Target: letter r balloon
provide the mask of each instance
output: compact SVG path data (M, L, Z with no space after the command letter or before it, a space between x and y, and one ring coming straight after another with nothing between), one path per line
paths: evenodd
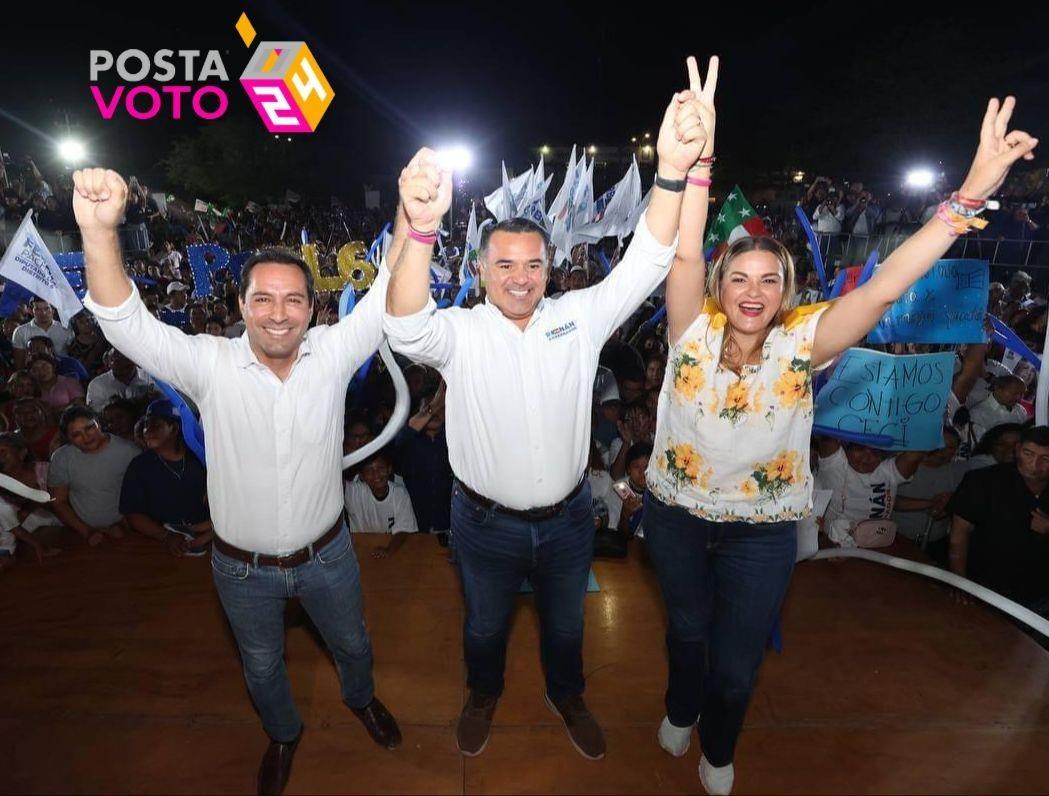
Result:
M274 133L306 133L315 131L335 95L324 74L305 42L292 42L264 42L260 43L240 78L242 84L269 132Z

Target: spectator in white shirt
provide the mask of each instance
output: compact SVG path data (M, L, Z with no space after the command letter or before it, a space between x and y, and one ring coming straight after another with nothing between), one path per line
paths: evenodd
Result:
M352 314L336 325L308 329L313 307L312 273L304 261L280 250L262 250L243 265L239 302L247 333L237 340L187 334L152 317L124 271L116 229L123 216L129 188L114 171L94 169L74 172L74 209L85 248L89 293L86 303L113 344L149 371L188 395L199 407L206 440L209 502L214 530L212 569L216 588L240 649L246 683L271 741L259 766L258 793L282 793L302 730L283 659L285 604L298 596L331 650L340 676L343 700L379 745L393 750L402 740L396 722L374 694L371 647L364 624L359 569L342 516L342 419L347 386L354 371L378 346L382 340L381 318L388 277L385 267ZM396 256L405 236L399 214L390 251Z
M1024 423L1030 418L1020 402L1026 391L1026 384L1018 376L1007 374L995 378L990 394L970 409L969 414L975 436L978 440L995 426L1007 423Z
M116 349L111 349L103 358L103 363L108 365L110 369L100 374L89 382L86 395L86 402L97 412L101 412L112 398L123 398L135 401L146 399L155 389L152 379L145 373L128 357Z
M666 112L657 143L659 162L651 201L620 264L598 285L545 300L549 270L547 237L543 228L526 219L511 219L484 228L479 247L480 272L487 287L487 302L471 309L451 308L437 312L429 291L429 264L439 222L451 202L451 175L440 170L433 152L423 149L400 175L401 199L413 233L391 275L385 326L393 347L405 356L438 369L445 378L449 459L457 479L452 498L452 536L462 576L466 605L464 640L469 695L457 726L457 742L463 755L478 755L487 743L496 704L503 689L507 636L519 586L528 577L536 592L548 704L562 717L575 748L591 760L605 755L604 735L583 701L583 602L592 558L595 530L590 489L585 477L590 451L592 392L601 346L665 277L670 262L686 179L705 143L695 98L688 93L675 96Z
M373 551L373 558L385 558L393 554L403 545L408 533L415 533L418 529L410 497L405 487L392 481L393 466L391 456L386 449L373 454L361 463L358 479L346 482L344 491L345 503L351 533L388 533L393 535L387 545Z
M823 234L839 234L842 229L842 223L845 217L844 207L840 202L836 193L832 193L816 209L813 215L813 221L815 225L815 232Z
M32 302L33 319L15 329L12 338L13 355L16 369L21 369L25 366L27 359L28 340L33 337L44 335L52 340L56 354L65 355L68 347L74 337L73 332L55 321L53 308L45 299L35 298Z

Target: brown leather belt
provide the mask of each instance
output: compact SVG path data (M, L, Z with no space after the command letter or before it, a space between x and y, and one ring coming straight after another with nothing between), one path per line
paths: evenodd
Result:
M506 507L473 491L460 480L456 478L456 483L466 496L479 505L502 513L532 522L551 519L561 513L565 506L580 493L586 481L584 476L573 490L562 500L553 505L523 510L519 510Z
M293 568L309 561L317 551L337 536L343 525L343 520L340 513L333 526L320 537L310 544L291 553L280 556L260 554L238 548L226 542L216 535L213 540L213 546L226 556L251 564L256 564L260 566L275 566L282 569Z

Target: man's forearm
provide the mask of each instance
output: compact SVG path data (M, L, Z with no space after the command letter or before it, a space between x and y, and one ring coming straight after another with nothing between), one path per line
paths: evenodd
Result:
M88 286L91 298L101 306L116 307L123 303L131 294L131 284L125 273L122 261L122 255L118 236L115 230L83 232L82 237Z
M81 520L69 502L62 500L55 500L52 505L54 512L66 527L69 527L81 536L86 538L93 533L93 529Z
M433 246L408 238L404 244L397 262L391 268L391 274L387 296L387 313L396 317L415 314L425 307L429 298L429 269Z
M953 523L950 533L948 560L950 572L965 577L967 569L967 557L970 531L966 528L959 527L957 523Z
M656 186L652 189L652 196L649 206L646 211L646 222L650 232L657 241L665 246L672 244L676 235L680 220L683 192L669 191ZM664 179L673 180L685 180L687 175L674 169L668 165L660 164L657 169L658 175Z
M127 515L127 519L133 530L148 537L163 541L165 540L169 532L160 524L147 515L140 513L131 513Z

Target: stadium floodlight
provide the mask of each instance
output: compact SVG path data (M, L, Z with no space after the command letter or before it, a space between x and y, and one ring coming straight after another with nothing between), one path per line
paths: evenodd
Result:
M905 183L909 188L918 189L927 189L932 187L935 183L936 177L932 170L925 168L919 168L908 171L905 178Z
M445 169L460 173L469 170L473 162L473 154L469 149L464 146L459 145L440 149L436 153L437 161L440 166Z
M87 154L86 148L81 141L71 138L65 138L58 143L58 153L63 162L68 165L76 165L86 160Z

